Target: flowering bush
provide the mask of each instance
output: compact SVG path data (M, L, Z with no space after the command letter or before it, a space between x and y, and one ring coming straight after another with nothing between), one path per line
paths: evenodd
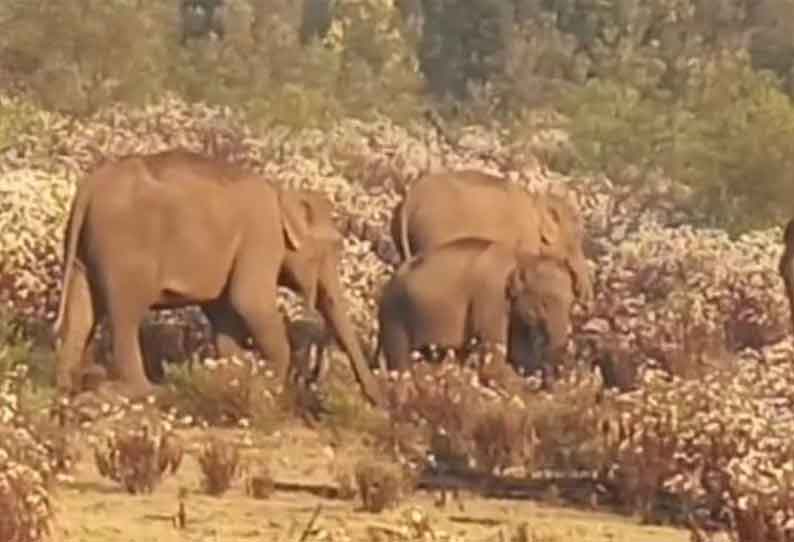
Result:
M16 542L31 542L46 539L52 531L54 510L50 492L54 478L59 468L57 459L51 455L49 446L26 424L21 412L19 384L25 377L24 368L2 376L0 385L0 539Z

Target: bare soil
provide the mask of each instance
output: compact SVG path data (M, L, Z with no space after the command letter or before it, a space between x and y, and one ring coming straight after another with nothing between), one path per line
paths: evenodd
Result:
M201 493L201 473L195 456L200 430L182 434L191 442L177 475L166 477L152 495L131 496L115 482L99 477L89 448L84 451L71 481L60 484L57 493L58 513L57 538L69 542L283 541L378 541L423 540L413 535L400 534L411 525L409 516L417 511L426 517L435 536L424 540L509 541L513 540L599 542L683 542L690 539L685 531L666 527L641 526L633 519L607 513L559 507L533 502L489 499L463 494L459 503L451 498L443 509L436 505L437 495L420 491L394 509L377 514L361 511L359 499L345 500L319 496L310 488L334 485L333 465L353 460L352 454L344 450L334 451L320 433L299 426L268 436L260 453L265 453L278 489L268 499L258 500L246 495L243 479L238 479L226 494L216 498ZM185 498L186 525L181 529L175 525L180 489L188 494ZM306 530L319 505L320 509L312 529ZM284 486L304 486L305 491Z

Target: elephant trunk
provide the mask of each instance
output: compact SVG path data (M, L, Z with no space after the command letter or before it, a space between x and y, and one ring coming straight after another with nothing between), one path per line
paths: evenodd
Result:
M565 356L569 335L569 331L571 323L569 305L565 303L554 303L549 309L547 313L545 322L548 336L548 360L549 366L553 368L555 373L561 369Z
M530 322L513 312L509 320L508 327L508 349L507 356L510 363L518 373L526 376L542 370L545 362L547 336L539 324Z
M335 266L330 265L320 276L317 301L319 310L332 329L338 343L350 359L352 368L364 395L369 401L377 406L385 406L385 398L369 367L356 333L348 315L349 311L347 304L344 299L343 290L336 273Z

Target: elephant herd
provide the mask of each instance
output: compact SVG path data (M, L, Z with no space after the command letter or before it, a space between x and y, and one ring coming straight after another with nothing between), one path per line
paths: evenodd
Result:
M111 384L130 397L154 391L144 369L138 330L148 310L198 305L209 321L219 356L241 354L249 337L285 383L290 371L291 349L284 317L277 307L277 286L287 286L303 296L307 306L320 312L350 362L366 399L380 405L384 399L352 323L338 271L344 239L333 223L331 202L318 192L277 188L260 176L235 165L179 148L158 153L130 155L103 163L78 184L65 228L63 285L53 329L56 352L56 385L65 392L81 391L82 376L96 369L86 353L98 322L107 316L112 334ZM547 369L567 342L571 308L576 298L586 304L594 295L583 248L583 224L573 207L563 197L530 193L494 176L472 170L430 174L417 181L394 211L390 230L403 260L379 294L377 355L384 369L406 369L413 351L432 344L461 349L476 340L504 346L505 360L518 369Z

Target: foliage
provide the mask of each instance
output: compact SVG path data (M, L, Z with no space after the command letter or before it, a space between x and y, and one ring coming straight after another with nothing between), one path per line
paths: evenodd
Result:
M386 509L397 505L399 501L412 491L410 478L402 466L386 461L368 458L357 462L354 469L354 475L363 506L366 511L374 513L379 513Z
M565 112L580 168L604 172L619 182L641 185L658 172L691 186L690 221L727 228L733 233L776 223L790 212L789 149L794 116L786 94L792 90L790 3L786 0L624 0L609 3L521 0L511 2L446 0L386 2L379 0L271 2L266 9L257 2L244 0L225 7L227 32L225 40L199 39L181 47L177 5L85 0L69 3L13 1L6 3L0 13L0 67L47 108L85 117L112 103L146 103L171 91L190 101L232 106L246 113L250 125L262 132L278 127L327 129L344 116L371 120L382 113L409 125L428 107L440 109L451 123L501 124L523 140L532 137L536 127L527 121L529 110L540 107ZM3 114L0 145L30 121L29 108L15 106ZM567 169L569 158L549 161Z
M183 452L181 441L171 430L170 425L157 418L148 417L148 419L140 420L137 426L127 425L114 430L108 431L103 442L94 444L94 453L95 463L100 474L119 483L131 494L152 493L165 474L174 474L180 468Z
M769 533L758 539L779 539L791 530L790 500L790 484L792 477L792 454L790 447L790 400L788 387L792 377L790 362L772 357L761 363L748 362L733 374L712 373L698 381L672 380L651 372L642 390L624 398L619 422L623 438L618 450L618 472L629 469L655 477L650 487L655 488L661 484L694 505L701 505L712 518L721 513L729 514L740 535L739 540L754 540L757 533Z
M0 538L11 541L32 542L46 539L52 533L52 524L55 512L51 494L56 475L72 466L65 461L65 448L53 446L53 442L47 439L47 434L39 430L27 415L28 407L25 403L21 389L25 384L27 374L22 365L13 370L4 372L0 378L0 436L2 440L0 453Z
M642 185L657 171L689 186L693 192L688 204L691 221L707 226L727 228L732 234L781 222L792 212L791 164L794 109L772 78L753 72L744 56L725 53L693 63L687 77L687 92L675 98L644 91L640 87L613 80L595 80L569 94L564 108L571 116L567 125L582 164L589 170L602 171L618 182Z
M158 4L143 15L134 2L106 2L95 0L81 0L67 3L32 1L10 1L6 7L8 18L4 31L7 46L15 57L26 59L23 76L26 84L32 88L36 96L46 107L78 114L86 114L117 100L138 101L148 98L158 91L157 85L162 76L156 69L167 56L167 45L161 40L140 39L144 36L165 35L169 18L165 4Z
M517 376L483 382L483 373L448 364L437 367L421 362L408 376L387 381L391 399L390 408L392 435L398 448L405 448L400 435L408 435L415 441L415 434L401 431L404 426L418 426L421 437L435 457L436 462L448 464L447 468L473 468L482 473L501 472L509 468L522 468L528 473L549 468L569 472L582 470L595 471L607 467L607 457L603 454L598 424L603 407L597 406L601 390L600 382L587 374L574 372L569 378L556 383L552 393L539 393L534 385L522 382Z
M197 458L203 475L202 484L205 491L210 495L219 496L226 492L230 487L232 483L240 474L240 458L239 449L236 443L217 437L210 437L202 445Z
M261 363L249 359L208 359L191 369L187 366L171 368L167 375L172 391L164 401L183 415L188 415L198 422L219 426L252 425L262 430L271 429L274 423L284 416L285 408L279 401L282 396L275 393L277 384L271 374L267 373Z

